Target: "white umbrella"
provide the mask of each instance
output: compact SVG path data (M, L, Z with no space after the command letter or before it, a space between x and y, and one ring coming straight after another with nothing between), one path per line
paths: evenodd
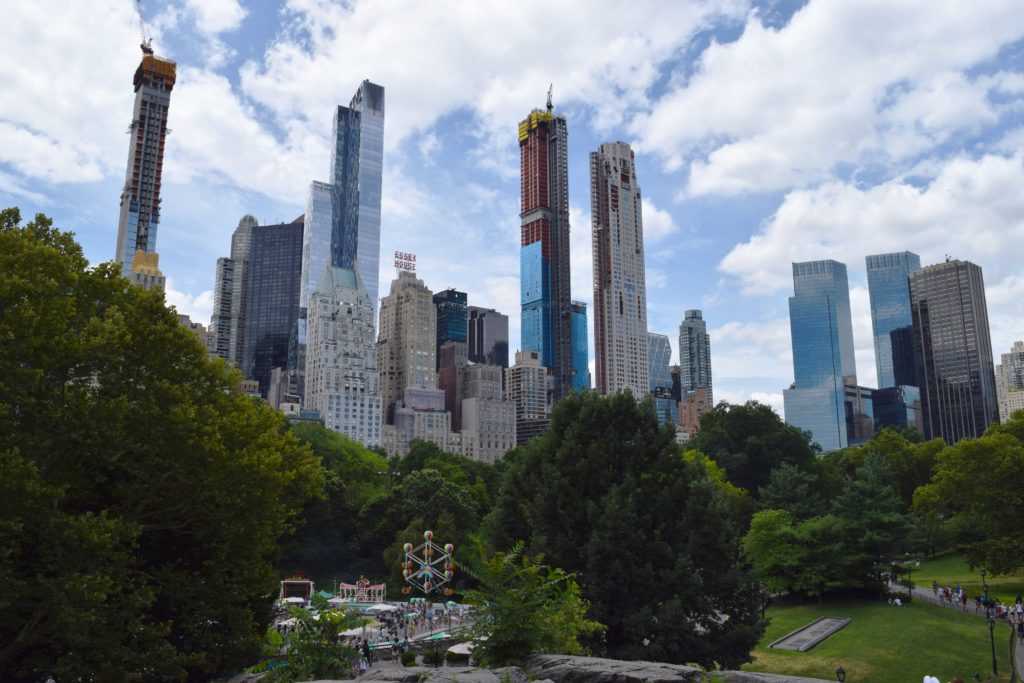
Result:
M337 597L335 597L328 600L328 603L337 605L338 604L346 604L348 601L345 599Z
M459 643L447 649L447 651L455 654L466 655L470 655L472 651L470 642L465 642L463 643Z
M399 609L395 606L381 603L372 606L366 609L367 612L374 611L396 611Z
M284 598L284 602L294 604L303 604L307 601L300 597L287 597L289 598Z

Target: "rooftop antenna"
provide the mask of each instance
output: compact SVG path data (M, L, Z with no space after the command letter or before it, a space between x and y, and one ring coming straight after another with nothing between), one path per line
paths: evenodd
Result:
M139 23L141 38L140 48L144 54L151 55L154 53L151 45L152 43L152 38L145 26L143 15L141 0L135 0L135 5Z
M547 102L546 106L549 113L552 112L553 108L552 97L553 83L549 85L549 89L547 95Z

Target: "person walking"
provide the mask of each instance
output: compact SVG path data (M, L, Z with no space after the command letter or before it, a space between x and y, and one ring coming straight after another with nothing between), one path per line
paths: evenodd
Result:
M363 639L362 644L362 652L363 656L366 661L368 667L372 666L371 652L368 639Z

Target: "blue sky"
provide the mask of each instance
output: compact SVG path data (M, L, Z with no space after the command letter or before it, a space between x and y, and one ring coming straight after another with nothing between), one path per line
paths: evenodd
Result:
M791 261L833 257L849 265L858 377L864 385L876 385L863 259L867 254L910 249L932 264L948 255L977 262L984 270L996 356L1024 335L1024 279L1017 250L1024 241L1024 15L1017 1L942 2L882 0L786 2L619 2L591 0L497 2L176 0L143 3L157 53L178 61L178 82L172 96L158 249L171 304L208 323L216 258L228 253L231 233L242 214L252 213L263 223L291 220L302 213L308 183L327 179L331 114L366 77L386 87L387 111L381 264L396 250L417 252L420 276L435 290L451 286L468 291L470 302L509 313L513 348L518 344L518 121L543 101L552 82L556 109L569 118L573 298L592 301L588 153L604 140L624 140L634 146L644 206L650 330L668 334L675 353L683 310L701 307L710 329L716 398L736 402L755 397L781 410L781 392L792 380L787 304ZM44 212L77 234L92 262L113 258L140 33L130 0L10 3L0 35L0 205ZM395 273L383 268L382 292Z

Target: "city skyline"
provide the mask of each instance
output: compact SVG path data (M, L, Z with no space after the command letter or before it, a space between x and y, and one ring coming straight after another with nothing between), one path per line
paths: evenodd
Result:
M321 177L330 157L330 115L366 77L387 87L389 127L384 136L381 254L400 249L418 253L420 276L434 292L453 286L469 293L469 303L509 315L510 359L518 342L518 167L513 136L516 124L554 81L554 100L569 119L569 187L573 299L592 302L586 153L604 141L623 139L635 148L644 201L649 330L671 338L685 309L701 308L712 325L716 401L758 398L779 408L791 365L786 297L789 263L828 257L848 264L856 356L862 385L876 383L864 255L908 250L920 254L922 263L938 263L948 254L983 267L996 357L1023 336L1024 284L1010 252L999 247L1024 235L1023 127L1020 113L1023 21L1010 3L979 3L969 17L925 3L872 12L815 2L788 8L738 2L695 7L640 5L627 16L612 6L587 8L596 25L587 37L570 30L582 10L568 6L512 29L505 8L439 25L415 5L353 3L345 13L326 2L319 17L300 8L216 3L145 3L157 53L178 63L163 176L159 250L169 301L204 325L211 320L216 259L230 252L230 234L245 213L265 224L282 223L303 212L309 180ZM132 75L139 62L137 26L130 2L50 12L17 8L0 35L17 55L24 79L9 83L8 107L0 117L0 203L52 214L58 225L77 233L91 262L109 261L116 233L118 201L124 181L124 131L131 109ZM475 59L425 48L439 40L466 45ZM525 61L488 42L498 28L510 31L507 41ZM397 69L407 49L421 55L423 69ZM85 70L53 68L73 50ZM870 54L856 38L865 32L878 38ZM554 52L531 54L533 44L558 45ZM53 88L39 93L25 85L46 80ZM377 286L386 286L394 272L382 267ZM798 109L808 114L796 127L788 114ZM539 8L515 7L528 18ZM447 73L443 83L422 74ZM101 46L85 38L104 34Z

